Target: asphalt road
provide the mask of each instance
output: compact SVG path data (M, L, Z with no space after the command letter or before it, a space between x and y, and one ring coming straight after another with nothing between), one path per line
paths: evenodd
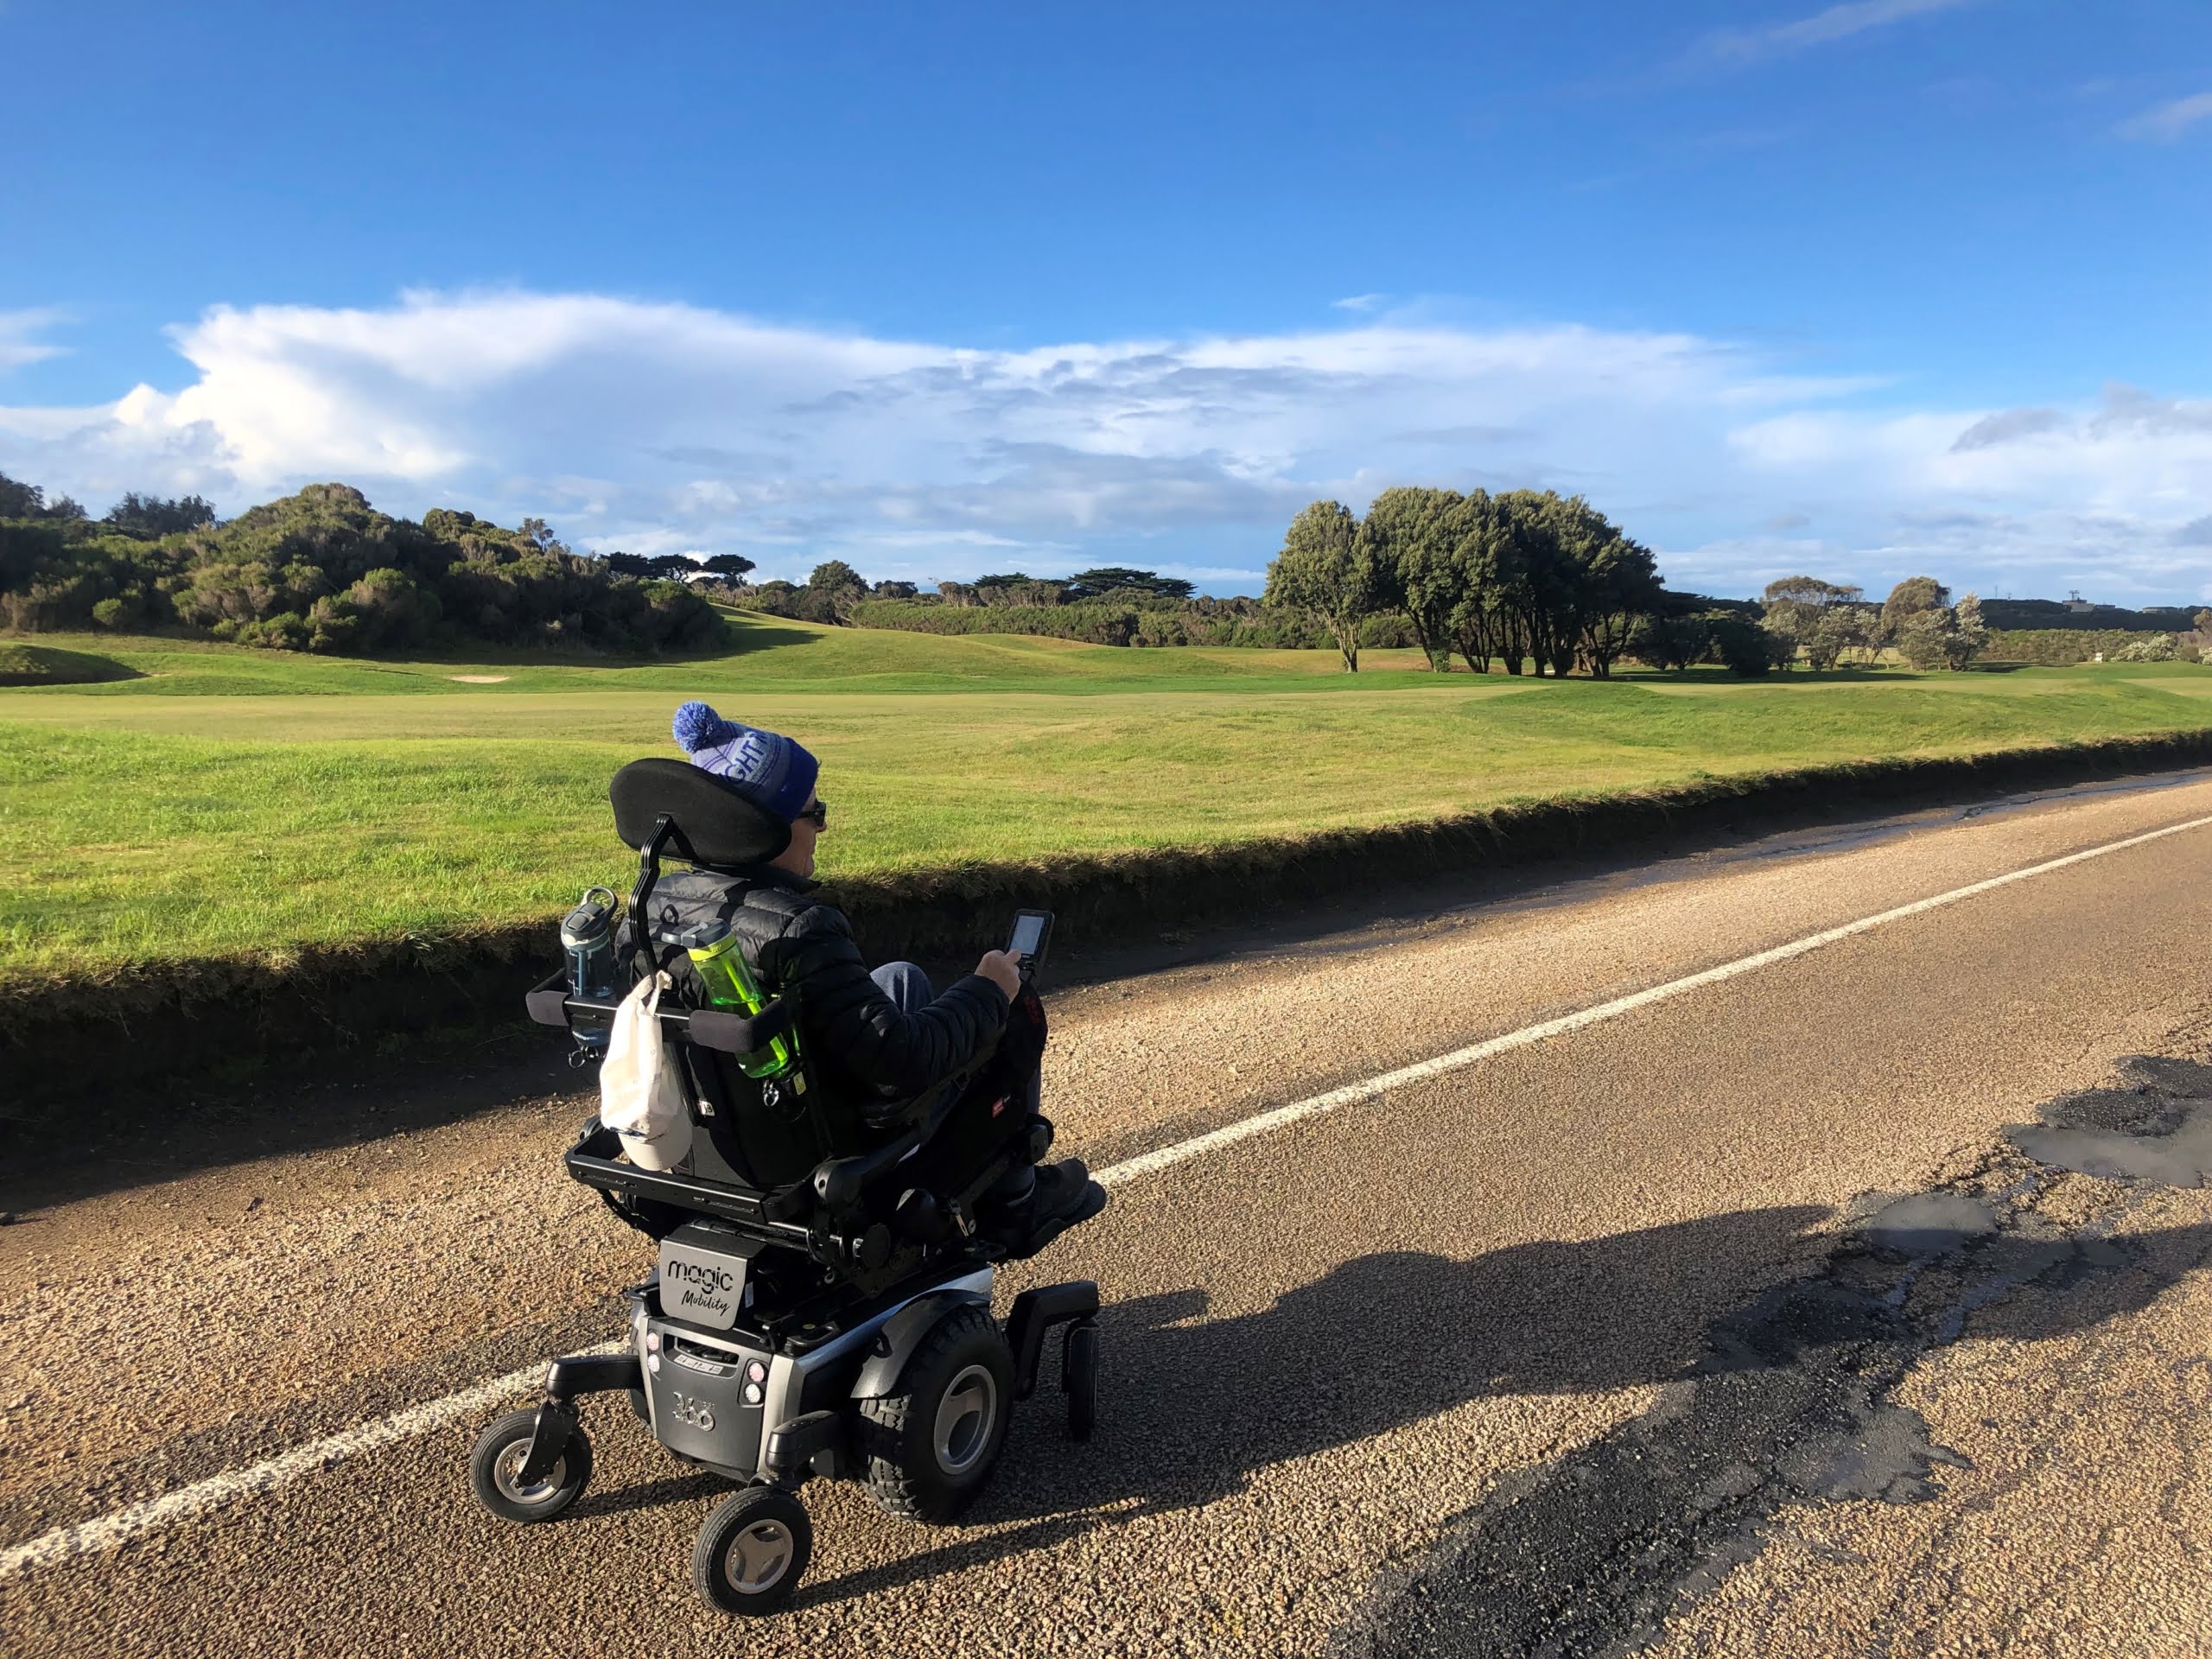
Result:
M619 1402L587 1407L598 1465L592 1492L552 1528L499 1524L468 1498L465 1454L499 1401L403 1420L378 1445L304 1469L268 1460L615 1333L612 1290L649 1266L649 1249L560 1174L555 1155L587 1102L537 1099L376 1143L257 1160L55 1205L0 1230L0 1649L10 1654L868 1654L2186 1653L2210 1649L2212 1205L2195 1185L2211 1153L2212 969L2212 823L2139 842L1766 961L1758 953L2051 860L2212 816L2212 783L2188 782L1785 842L1113 984L1059 998L1046 1094L1066 1149L1106 1166L1179 1145L1269 1109L1732 963L1727 975L1128 1177L1107 1214L1006 1281L1095 1276L1107 1297L1101 1429L1086 1447L1065 1441L1047 1393L1021 1409L999 1479L964 1526L932 1531L881 1518L856 1488L814 1484L815 1567L789 1615L734 1628L690 1591L691 1537L726 1489L661 1454ZM123 1535L106 1518L179 1490L215 1494L192 1513Z

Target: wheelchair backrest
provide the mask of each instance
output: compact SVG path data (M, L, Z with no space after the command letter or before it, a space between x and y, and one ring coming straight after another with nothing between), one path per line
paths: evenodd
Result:
M725 780L684 762L652 759L631 763L617 773L609 789L619 836L644 855L624 935L631 981L651 968L668 970L675 999L688 1007L709 1007L710 998L690 960L685 939L728 929L759 879L753 874L789 845L790 827L737 793ZM777 1079L749 1077L738 1057L686 1044L679 1050L693 1109L695 1173L766 1192L804 1179L819 1161L865 1150L872 1141L849 1104L832 1100L804 1059L795 1074ZM691 867L663 871L660 849Z

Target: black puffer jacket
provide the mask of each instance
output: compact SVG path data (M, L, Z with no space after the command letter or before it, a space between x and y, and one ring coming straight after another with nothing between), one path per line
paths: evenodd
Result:
M836 1092L855 1102L907 1098L969 1065L993 1046L1007 1022L1008 1002L996 985L977 975L964 976L913 1015L901 1012L873 981L842 911L807 896L810 884L772 868L733 874L699 870L667 873L657 885L646 908L657 926L725 918L767 993L797 998L801 1039L812 1072Z

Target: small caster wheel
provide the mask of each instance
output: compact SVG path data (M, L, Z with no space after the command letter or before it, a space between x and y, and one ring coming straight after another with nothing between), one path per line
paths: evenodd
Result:
M1080 1443L1090 1440L1095 1428L1098 1357L1098 1332L1096 1325L1087 1319L1069 1325L1064 1340L1062 1386L1066 1397L1069 1437Z
M742 1616L768 1615L784 1609L810 1563L811 1529L806 1511L796 1496L768 1486L751 1486L728 1497L711 1514L696 1541L692 1560L694 1586L705 1600L724 1611Z
M512 1522L532 1523L550 1522L565 1512L583 1492L593 1471L589 1443L581 1427L573 1428L554 1465L538 1480L526 1484L519 1478L538 1420L536 1409L513 1411L493 1422L478 1440L471 1459L471 1484L476 1497L490 1512Z

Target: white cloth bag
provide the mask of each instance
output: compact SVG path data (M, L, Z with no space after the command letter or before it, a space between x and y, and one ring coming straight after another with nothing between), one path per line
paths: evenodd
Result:
M664 970L638 983L624 998L613 1018L607 1050L601 1068L601 1123L616 1131L631 1161L639 1167L660 1172L677 1168L691 1151L692 1126L677 1066L666 1051L658 1018L660 996L671 982Z

